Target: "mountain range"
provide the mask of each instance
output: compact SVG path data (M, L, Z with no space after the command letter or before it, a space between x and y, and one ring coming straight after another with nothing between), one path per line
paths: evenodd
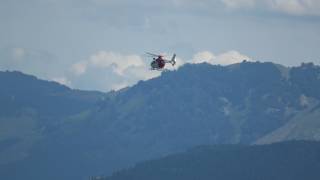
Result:
M304 63L297 67L287 67L273 63L245 62L224 66L205 64L187 64L174 71L165 71L159 77L146 81L141 81L132 87L106 93L91 91L74 90L54 82L40 80L35 77L18 72L0 72L0 176L9 179L85 179L91 175L102 174L110 174L116 170L128 167L138 162L166 156L173 153L183 152L193 146L216 144L266 144L283 141L294 140L320 140L320 67L310 63Z

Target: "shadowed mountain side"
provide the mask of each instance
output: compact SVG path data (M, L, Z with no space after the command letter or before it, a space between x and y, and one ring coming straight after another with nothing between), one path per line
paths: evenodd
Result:
M89 91L73 90L63 85L53 82L41 80L33 76L24 74L16 71L11 72L8 71L4 72L0 72L0 82L1 86L0 91L0 105L1 109L0 113L0 117L16 115L18 111L29 109L35 110L39 115L57 117L65 116L75 114L88 108L95 104L106 96L106 94L99 92Z
M63 126L65 118L84 111L100 102L108 95L100 92L94 92L74 90L55 82L51 82L40 80L33 76L27 75L20 72L7 72L0 72L0 159L0 165L11 163L21 160L30 156L36 144L46 140L50 136Z
M300 179L317 180L320 176L320 143L314 142L305 142L287 142L283 143L259 146L226 145L206 146L195 148L187 152L168 156L157 160L149 161L138 164L134 167L114 173L113 176L102 179L105 180L192 180L198 179L205 180L219 179L220 180L271 180L302 180Z

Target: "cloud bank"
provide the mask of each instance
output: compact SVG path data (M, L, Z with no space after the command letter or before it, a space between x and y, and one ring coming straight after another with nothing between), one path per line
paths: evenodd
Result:
M159 71L151 71L149 66L151 59L149 58L144 58L138 55L128 55L112 52L104 51L100 51L90 56L86 61L80 61L72 65L70 69L71 75L69 75L70 80L64 79L56 79L62 82L71 82L71 85L77 87L96 87L100 90L108 91L112 89L117 90L134 84L140 80L147 80L158 76L162 73ZM195 54L191 60L184 60L178 57L176 58L177 64L173 67L167 64L166 69L171 70L175 70L186 63L202 63L204 62L214 64L226 65L240 62L244 60L251 60L248 56L242 54L237 51L230 51L216 55L209 51L202 51Z
M283 13L285 14L299 16L320 16L320 1L318 0L221 0L221 1L227 8L236 9L248 8L249 9L258 9L273 12Z
M149 71L149 66L146 60L141 57L137 55L127 55L119 53L107 51L100 51L90 56L87 60L74 63L70 68L69 78L73 80L71 80L73 86L87 87L94 86L98 87L99 90L107 91L111 89L117 90L133 84L140 80L146 80L160 75L160 72L154 71ZM87 79L87 81L77 81L77 79ZM92 81L96 81L95 83ZM88 79L86 78L91 77Z
M1 52L0 70L15 70L34 75L42 79L45 79L57 82L77 89L106 91L115 90L130 86L141 80L147 80L161 75L161 71L154 71L150 70L150 62L153 60L149 57L132 54L125 54L109 51L99 51L89 56L86 60L81 60L72 64L64 66L56 62L56 57L41 51L31 50L19 47L20 48L14 48L2 49ZM183 59L178 56L176 59L176 64L173 68L169 63L166 67L167 70L175 70L186 63L204 63L226 65L243 61L244 59L249 60L251 59L247 56L242 54L237 51L230 51L218 54L208 51L201 51L193 55L193 57L189 59ZM168 53L167 59L170 59L171 53Z
M203 52L196 53L191 61L191 63L202 63L204 62L215 65L227 65L241 62L244 60L250 61L251 59L251 58L238 52L239 51L230 51L216 55L209 51L201 51Z

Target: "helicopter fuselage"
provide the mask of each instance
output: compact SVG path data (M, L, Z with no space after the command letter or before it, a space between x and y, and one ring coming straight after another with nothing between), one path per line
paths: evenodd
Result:
M160 57L156 58L153 58L153 61L151 63L151 68L154 69L160 69L164 68L166 62L165 61L165 60Z

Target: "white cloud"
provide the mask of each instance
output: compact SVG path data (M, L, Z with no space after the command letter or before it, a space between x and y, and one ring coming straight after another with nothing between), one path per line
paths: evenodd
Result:
M125 70L127 71L124 71L124 77L138 78L140 80L145 80L150 79L156 77L160 75L160 71L153 71L149 69L151 68L145 65L144 66L136 67L132 67Z
M140 56L134 55L123 55L111 52L101 51L96 54L95 54L90 57L89 64L95 67L100 68L112 68L114 72L115 72L119 75L123 75L124 71L129 68L145 66L144 62L143 61Z
M221 1L226 7L235 9L244 8L256 8L263 9L269 11L278 12L291 15L306 15L319 16L320 14L320 1L318 0L221 0Z
M250 61L251 59L251 58L238 52L239 51L229 51L225 53L223 53L219 55L213 60L213 64L216 64L227 65L242 62L244 60Z
M220 0L227 6L225 7L232 8L236 8L249 7L253 7L255 5L255 1L257 0Z
M140 80L145 80L153 78L162 74L158 71L151 71L149 65L149 61L147 62L141 57L137 55L127 55L113 52L103 51L99 51L89 57L86 61L82 61L75 63L71 66L71 73L74 75L71 79L78 82L76 84L80 85L81 87L85 86L89 87L91 83L99 86L99 90L103 90L107 91L112 89L117 90L133 84ZM87 80L83 82L76 80L82 78ZM83 75L79 78L78 75Z
M13 48L12 56L14 60L20 60L25 57L26 53L26 50L23 48Z
M65 77L55 77L57 78L52 78L52 82L53 81L57 82L63 85L71 86L71 82Z
M71 68L71 72L76 75L81 75L85 73L87 68L87 64L89 64L85 61L82 61L78 62L72 65Z
M129 86L130 84L127 82L125 81L120 83L114 84L112 85L112 89L115 90L119 90Z
M320 1L318 0L286 0L288 1L280 0L268 0L267 2L270 8L276 11L282 12L293 15L320 15Z
M205 62L210 63L216 58L214 54L208 51L201 51L203 52L196 53L193 58L192 61L192 63L201 63Z
M228 65L230 64L242 62L244 60L250 60L251 58L238 52L239 51L229 51L218 55L214 55L212 52L206 51L201 51L203 52L196 53L191 61L191 63L199 63L206 62L212 64Z

